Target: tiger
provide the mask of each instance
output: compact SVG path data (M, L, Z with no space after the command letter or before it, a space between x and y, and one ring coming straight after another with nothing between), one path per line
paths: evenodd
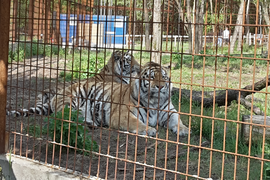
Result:
M118 50L113 52L111 56L106 65L102 68L98 74L88 79L80 81L79 83L75 81L71 84L85 83L86 81L97 82L109 82L113 81L119 83L125 84L129 84L131 77L135 77L140 71L140 64L136 61L134 57L129 50L124 52ZM50 100L56 95L64 88L63 84L59 84L57 88L45 89L42 94L37 95L37 99L36 106L28 109L16 110L8 110L11 108L7 108L6 115L24 116L25 118L31 114L44 115L51 115L50 108Z
M113 81L118 83L129 84L130 82L130 76L135 77L140 71L140 65L135 59L133 55L128 51L125 53L123 55L121 51L115 51L112 55L108 62L100 72L100 73L90 79L90 81L94 81L94 78L96 81L103 82L111 82L113 78Z
M74 84L62 90L63 96L54 96L51 101L50 105L52 112L60 112L66 104L73 109L80 110L82 115L87 123L93 126L102 126L109 127L143 135L155 136L158 131L154 128L158 125L163 127L167 127L180 136L188 135L190 129L184 125L172 103L170 97L172 89L172 85L166 68L157 63L149 62L143 66L139 75L128 84L122 84L110 82L102 82L96 83L92 81L87 81L84 83L78 84Z

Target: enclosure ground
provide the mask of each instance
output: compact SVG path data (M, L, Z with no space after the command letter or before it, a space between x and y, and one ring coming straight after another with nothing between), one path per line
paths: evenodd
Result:
M111 179L115 178L118 179L131 179L135 175L136 179L146 178L151 179L155 176L156 179L170 179L175 179L175 174L169 171L176 171L196 175L199 173L199 177L209 177L210 161L211 163L211 179L220 179L222 175L225 179L233 179L235 163L237 163L236 170L236 175L237 179L245 179L250 175L250 179L260 176L260 168L261 162L258 160L250 160L250 165L251 173L247 176L247 165L248 159L239 157L235 160L235 156L221 153L213 151L194 149L184 145L176 145L177 139L176 135L164 128L159 128L158 140L148 139L120 133L116 131L105 128L90 129L90 134L100 147L99 152L103 155L87 154L81 154L73 150L64 148L60 149L59 146L47 143L46 140L51 140L36 133L35 138L28 136L22 136L19 134L34 134L29 128L29 126L42 124L44 117L33 117L28 118L16 117L18 118L7 117L7 130L10 132L18 132L10 135L10 144L11 150L14 154L23 156L43 162L60 166L94 176ZM8 105L14 109L26 108L35 104L37 94L41 93L45 89L55 86L60 73L65 70L65 60L61 59L39 56L31 59L27 59L23 62L9 64L8 89ZM210 147L210 141L197 135L191 134L190 138L184 137L179 138L179 143L188 143L199 146L201 141L205 147ZM121 161L124 159L130 161L134 161L161 168L167 168L168 172L164 173L164 171L150 167L146 167L129 162ZM205 72L213 71L212 66L205 66ZM188 116L182 116L184 124L188 124ZM176 154L178 150L178 158L166 159ZM116 157L122 160L106 157L105 155ZM178 179L184 179L183 175L177 175ZM248 79L249 74L241 77ZM232 72L237 72L237 66ZM196 73L202 71L199 67ZM172 142L165 142L166 138ZM224 167L224 175L221 174ZM263 75L256 77L260 79ZM66 82L66 86L71 82ZM252 82L249 77L249 82L244 83ZM60 83L64 82L60 79Z

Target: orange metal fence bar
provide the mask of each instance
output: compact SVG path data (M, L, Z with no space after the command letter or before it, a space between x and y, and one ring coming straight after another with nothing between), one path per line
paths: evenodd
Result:
M229 175L235 179L239 177L240 166L238 161L245 159L247 165L244 174L248 177L255 173L252 169L252 162L257 161L261 180L264 175L264 169L270 161L266 146L268 142L265 132L270 125L241 121L241 116L250 113L240 111L240 101L235 102L231 108L230 92L236 92L237 97L251 95L251 104L254 104L254 93L264 96L265 111L270 92L253 87L259 82L267 85L270 80L269 71L269 57L257 56L259 52L259 44L255 37L259 27L265 28L270 26L259 24L240 24L243 28L248 27L254 27L254 55L245 57L244 43L242 40L240 54L235 54L229 50L231 43L226 46L217 46L219 26L229 26L231 35L235 24L233 10L233 0L224 1L228 6L221 12L221 2L216 0L212 11L208 10L211 5L205 2L205 22L199 16L201 10L194 9L194 22L180 22L180 16L175 16L177 1L163 0L162 13L160 22L146 21L142 15L142 22L135 18L137 13L136 2L124 0L124 5L113 6L103 5L102 1L84 0L28 0L30 5L23 10L23 0L13 0L13 15L9 14L10 6L7 0L0 0L0 22L4 26L0 30L0 116L0 153L4 153L8 147L7 142L8 136L6 131L10 133L10 148L17 155L49 164L53 167L62 167L83 173L107 179L136 179L140 177L144 179L151 177L159 179L187 179L192 176L199 180L204 177L226 179ZM82 97L65 94L66 89L61 92L61 80L65 88L76 82L79 86L84 84L85 79L80 75L97 75L98 64L105 65L111 55L111 51L119 50L123 52L129 49L134 56L142 69L143 64L151 60L153 52L160 53L163 65L169 65L168 77L172 78L169 86L175 86L173 92L169 91L169 97L178 95L176 112L178 119L178 131L180 127L180 118L186 120L185 125L196 131L184 138L170 134L169 128L165 129L159 125L154 126L159 133L152 137L147 137L138 133L121 130L118 121L118 127L114 129L111 125L112 121L112 114L108 113L109 120L108 127L103 127L101 122L101 127L93 127L85 122L79 122L79 112L76 121L71 121L71 110L68 117L60 117L54 116L48 117L44 114L25 117L9 117L7 123L13 123L11 128L6 127L6 95L14 110L22 111L21 109L36 103L38 94L45 95L48 86L54 97L64 96L82 101L92 101L95 115L100 103L145 110L148 124L150 111L163 111L168 114L173 111L168 104L168 109L161 109L149 106L150 96L145 96L148 105L140 105L142 97L138 96L138 104L125 104L121 95L119 101L114 102L111 93L106 100L105 95L96 100L97 95ZM99 45L101 31L113 21L108 18L111 14L115 19L118 14L126 16L130 14L126 30L130 36L125 36L128 42L120 48L112 47L106 37L104 46L97 46L93 53L91 37L95 37L96 45ZM160 51L155 50L143 49L143 37L148 38L144 31L143 25L148 24L152 29L154 23L160 23L163 30L158 35L162 41ZM262 151L261 155L252 153L252 128L259 128L264 129ZM239 147L242 141L239 133L244 125L250 127L250 141L244 154ZM202 49L198 51L196 38L191 38L191 50L187 51L188 40L184 40L185 30L185 25L191 25L195 37L201 39ZM17 55L8 64L9 42L8 35L9 19L13 19L10 42L18 44L18 49L9 51ZM231 69L234 59L239 59L239 68L235 68L239 73L236 84L231 85ZM179 12L185 17L195 2L194 7L199 6L199 2L185 0ZM248 72L253 85L247 85L243 82L245 77L244 61L253 61L252 65L248 64L253 73ZM256 68L257 62L267 63L266 77L258 82L264 74L257 75ZM99 145L97 151L86 147L87 138ZM64 27L67 30L60 34L61 14L66 14ZM106 19L104 26L98 25L102 19L92 20L94 15L98 16L103 15ZM192 98L201 91L200 102L198 112L194 107L198 100ZM227 149L227 144L231 136L237 140L231 149ZM83 142L78 141L79 127L84 127ZM113 82L108 91L114 92L116 83L113 79L114 75L107 75ZM230 157L231 175L226 172L228 164L227 156ZM217 97L221 91L225 92L222 104ZM210 25L213 30L213 41L209 35L207 29ZM228 113L233 108L237 109L234 117L230 117ZM211 102L207 104L208 91L213 93ZM179 40L176 50L173 46L173 38ZM189 94L187 102L183 102L185 91ZM124 95L123 90L125 85L119 86L119 93ZM150 3L142 9L153 10ZM60 38L65 38L66 46L64 49ZM119 107L118 120L123 118ZM64 125L68 126L66 135L64 135ZM143 81L142 76L131 78ZM104 83L99 90L106 91ZM69 39L73 31L73 37L71 45ZM125 75L121 64L121 77ZM26 48L31 51L30 55L26 55ZM50 123L54 125L54 130L49 129ZM98 11L103 6L105 14ZM19 51L24 53L19 61ZM230 136L230 132L235 130L236 134ZM178 64L181 68L170 68ZM160 105L160 94L156 103ZM126 118L129 125L130 119L129 114ZM201 68L202 74L198 73L197 68ZM116 34L110 39L116 41ZM190 63L187 73L184 69ZM257 67L262 67L260 71L266 71L262 65ZM72 131L76 131L75 136L70 135ZM23 23L27 23L28 27L23 28ZM77 19L72 19L72 15L77 15ZM95 88L99 85L95 78ZM224 116L219 116L219 112L224 112ZM115 22L114 29L120 25ZM86 103L85 110L91 105ZM201 27L200 33L194 33ZM72 74L69 81L67 74ZM163 32L167 35L165 42ZM258 6L256 16L258 22ZM74 29L69 26L78 25ZM71 108L73 100L68 104ZM61 132L57 132L55 128L59 128ZM220 146L215 145L221 140ZM220 168L216 169L217 161ZM85 15L90 15L89 21ZM143 92L138 88L138 94ZM149 41L153 44L153 37ZM7 77L7 63L9 67ZM90 67L96 71L89 71ZM56 93L52 90L56 86ZM90 115L84 113L85 118ZM114 13L108 14L111 9ZM242 33L239 37L245 38ZM162 80L159 78L159 87ZM266 114L263 119L266 123ZM219 140L215 137L220 134ZM223 15L227 17L222 21ZM87 65L82 63L87 60ZM75 130L70 128L75 125ZM60 135L60 140L55 137ZM77 78L74 74L80 74ZM252 113L252 107L248 112ZM105 112L101 111L102 117ZM218 108L224 106L223 110ZM94 122L96 117L92 116Z

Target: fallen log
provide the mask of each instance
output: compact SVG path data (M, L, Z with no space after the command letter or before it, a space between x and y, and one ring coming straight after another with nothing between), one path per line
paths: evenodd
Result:
M229 89L225 90L207 91L201 92L203 91L198 91L192 90L192 101L197 103L201 105L203 101L203 107L207 108L208 107L213 107L214 104L218 106L223 106L227 104L229 106L232 101L236 100L237 102L240 101L240 104L244 106L246 108L250 110L252 106L252 108L254 113L258 115L264 115L264 112L259 109L258 107L254 106L252 102L249 102L247 95L255 94L255 93L265 88L265 87L270 85L270 74L267 78L267 76L259 81L252 84L248 85L241 89L237 90ZM191 91L186 89L181 89L173 87L172 92L172 96L176 93L181 93L181 98L183 98L190 99L191 93Z
M243 115L242 117L242 121L245 122L251 123L253 124L242 124L241 133L243 138L246 143L248 143L250 138L250 127L252 127L251 135L252 141L261 141L263 140L264 128L265 127L265 139L270 139L270 117L268 116L267 115L265 119L265 116L256 115L252 115L252 122L251 121L251 116L249 115ZM265 126L261 126L262 125L266 125ZM257 125L261 125L259 126Z

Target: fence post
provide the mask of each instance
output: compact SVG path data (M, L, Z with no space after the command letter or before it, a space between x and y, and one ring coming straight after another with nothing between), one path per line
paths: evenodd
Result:
M8 56L9 40L9 36L10 16L10 0L1 0L0 3L0 22L1 26L0 31L0 115L1 113L0 120L0 154L5 153L6 147L6 129L6 106L7 86L7 72Z

